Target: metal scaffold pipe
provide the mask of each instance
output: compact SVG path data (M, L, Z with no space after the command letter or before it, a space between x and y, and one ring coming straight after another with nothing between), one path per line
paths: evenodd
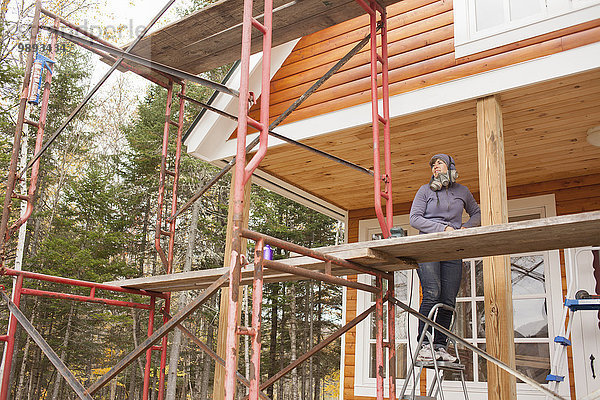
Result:
M274 121L269 126L269 133L280 124L312 94L328 80L332 76L338 71L370 41L371 34L368 34L358 43L341 59L332 67L316 82L302 95L291 105ZM207 184L196 192L192 197L175 215L176 217L186 210L217 182L235 166L236 162L235 155ZM258 136L246 146L246 152L250 152L259 142ZM358 166L361 169L365 169L372 176L373 172L365 168ZM214 112L224 113L222 110L213 109ZM224 115L229 118L229 114Z
M55 33L77 45L84 46L88 46L107 53L136 63L166 74L171 75L182 80L196 83L235 97L239 95L238 91L221 84L189 73L145 58L116 48L92 41L54 28L45 26L39 28Z
M47 149L65 129L68 125L77 115L110 76L119 66L124 59L124 56L120 56L106 73L90 91L60 126L52 136L44 145L33 157L24 170L19 173L19 177L36 162ZM150 22L132 43L128 47L122 54L128 54L141 40L158 20L170 7L176 0L169 0L165 6L158 12Z

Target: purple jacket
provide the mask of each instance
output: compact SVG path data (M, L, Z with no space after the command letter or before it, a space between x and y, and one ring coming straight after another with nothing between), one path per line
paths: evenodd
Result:
M419 230L421 234L440 232L444 231L447 225L459 230L462 226L469 227L479 226L481 221L481 213L478 205L468 188L456 182L447 187L436 192L430 189L429 184L422 185L417 192L413 201L410 213L410 225ZM471 218L464 224L462 224L462 212L464 208Z

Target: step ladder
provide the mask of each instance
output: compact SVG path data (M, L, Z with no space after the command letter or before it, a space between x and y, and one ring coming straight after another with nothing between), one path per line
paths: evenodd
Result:
M559 383L564 381L565 377L567 360L566 357L567 349L572 343L570 339L571 330L575 312L579 311L600 310L600 295L595 294L591 295L585 290L579 290L575 293L575 288L580 286L576 275L578 255L583 251L600 250L600 247L590 247L578 249L565 249L565 260L567 284L567 289L563 312L560 326L562 331L554 338L555 350L551 365L551 371L546 378L550 389L557 392Z
M461 362L456 341L452 338L448 338L449 342L453 343L454 355L458 358L458 362L439 361L434 359L431 361L417 361L418 354L418 350L415 352L401 391L399 399L415 400L420 399L435 399L439 398L444 400L444 396L442 386L445 371L456 372L460 374L463 391L465 400L469 400L464 374L465 370L465 365ZM424 368L434 370L434 378L427 392L427 396L417 396L415 392L417 384L413 385L411 396L405 396L407 387L412 375L415 374L413 381L418 382ZM426 322L418 343L417 349L421 349L426 336L433 355L434 353L433 340L435 333L435 328ZM449 330L452 330L456 319L456 310L452 307L438 302L430 311L428 317L430 320L435 321L439 310L444 309L452 312L452 318ZM419 369L416 373L414 369Z

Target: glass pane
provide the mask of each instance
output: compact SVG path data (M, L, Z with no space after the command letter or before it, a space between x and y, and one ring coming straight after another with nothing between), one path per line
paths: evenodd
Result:
M479 31L503 24L505 19L504 12L504 0L475 0L476 28Z
M375 343L371 343L370 346L370 360L369 377L372 378L376 378L376 350ZM388 356L387 348L386 350L384 347L384 366L387 364ZM387 376L387 367L385 367L384 370L384 377Z
M409 273L406 271L394 271L394 286L395 284L394 293L395 297L399 300L405 302L408 300L409 289L408 285Z
M478 381L481 382L487 382L487 360L482 357L478 355L477 354L478 360ZM487 346L483 343L481 343L477 345L477 347L485 351Z
M404 312L396 306L395 332L396 336L395 335L396 340L403 340L407 339L407 331L408 313Z
M371 325L370 333L370 339L376 340L375 312L373 312L370 316L370 327ZM384 304L383 321L383 334L384 340L387 340L387 308Z
M525 299L523 300L513 300L514 338L548 338L548 324L546 304L546 299Z
M537 14L541 12L540 1L538 0L509 0L510 6L511 21L514 21L520 19Z
M404 379L407 374L407 367L408 369L407 362L408 364L407 357L408 357L407 350L407 343L401 343L396 345L396 377L399 379Z
M462 278L461 283L458 294L458 297L471 297L471 262L466 261L462 263Z
M475 263L475 280L476 292L476 296L484 296L484 292L483 271L483 261L481 260L476 260Z
M541 384L546 383L545 378L550 372L550 365L549 346L545 343L520 343L515 345L516 361L517 370ZM518 382L522 382L520 379Z
M370 343L370 360L369 377L371 378L375 378L376 376L376 348L374 343Z
M459 302L456 304L457 318L454 327L454 332L459 336L463 338L472 338L472 321L471 302Z
M530 256L511 257L511 273L513 289L513 296L528 294L545 294L544 257L541 255L534 255Z
M485 318L484 303L483 301L479 301L477 302L476 302L477 324L477 337L480 338L485 338Z

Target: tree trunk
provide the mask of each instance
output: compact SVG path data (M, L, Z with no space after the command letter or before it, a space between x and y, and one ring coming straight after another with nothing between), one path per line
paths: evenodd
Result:
M201 387L200 394L200 400L208 400L208 390L210 377L211 361L210 357L205 356L202 374L202 378L200 382ZM214 324L208 322L207 333L207 344L211 347L214 340ZM215 296L215 300L219 302L219 296Z
M129 390L128 399L131 400L137 400L137 397L135 392L136 390L136 369L135 365L133 365L129 368L130 374Z
M308 310L309 326L309 332L308 345L306 350L308 351L312 348L314 343L313 332L313 296L312 283L308 283L309 293L308 300L309 306ZM308 400L313 400L313 356L309 360L309 366L308 389Z
M33 357L30 372L28 388L27 400L33 400L34 382L37 377L38 369L39 368L35 367L39 365L39 352L41 351L37 347L34 351L34 357Z
M142 233L142 240L139 251L140 256L139 261L139 271L142 276L145 272L144 269L145 259L147 243L147 238L149 223L150 209L151 211L150 205L151 205L150 201L150 197L147 198L146 206L144 214L144 219Z
M317 305L318 311L316 329L317 327L317 343L321 343L322 329L322 282L319 280L318 287ZM320 385L322 376L320 371L318 371L314 386L315 390L315 398L320 400ZM317 365L321 365L318 362Z
M134 347L137 348L139 344L138 336L139 322L138 313L137 309L133 308L131 310L133 322L133 335ZM145 374L145 370L144 366L142 362L142 357L137 357L137 363L141 373L142 378Z
M249 342L249 336L244 334L244 354L245 376L248 379L250 379L250 365ZM245 326L251 326L251 322L249 314L249 287L247 284L244 288L243 306L244 312L244 316ZM246 388L246 394L249 394L249 388Z
M31 338L29 334L25 334L25 348L23 351L23 359L21 362L21 368L19 372L19 384L18 382L15 398L15 400L21 400L25 386L25 373L27 366L27 361L29 357L29 347L31 343ZM40 298L36 296L33 302L33 308L31 312L31 317L30 321L34 325L37 314L37 308L40 301ZM18 349L19 348L17 343L18 335L15 338L15 348ZM31 371L29 377L31 380ZM15 363L13 359L13 367Z
M74 307L75 303L72 302L69 313L68 318L66 330L61 351L60 360L64 362L66 357L66 351L68 347L72 326L72 322L74 311ZM57 373L55 379L53 391L51 399L53 400L57 400L58 398L60 387L63 380L62 376Z
M289 327L290 341L291 362L295 361L297 357L296 338L297 323L296 316L296 294L295 285L296 284L292 283L290 289L290 323ZM291 370L291 391L290 396L291 400L298 400L298 382L297 369Z
M286 307L282 305L282 317L279 325L282 327L279 340L280 342L280 346L283 350L284 346L284 328L286 325L288 316L286 312ZM277 398L284 398L284 393L285 383L287 379L285 381L283 378L279 380L278 389L278 394ZM285 367L284 362L284 356L282 351L282 354L279 354L278 361L278 370L280 371ZM286 285L281 283L281 294L278 299L282 298L285 303L286 295Z
M269 378L273 376L278 372L277 369L276 359L277 353L277 345L278 317L277 319L278 311L278 303L277 298L279 291L279 283L273 283L272 285L273 291L271 299L272 308L271 309L271 321L270 344L270 348L269 352L270 358ZM267 390L268 397L273 398L274 389L274 385L271 385Z
M112 379L110 385L110 400L115 400L116 398L117 384L118 382L116 378L114 379Z
M15 400L21 400L24 387L25 371L29 353L29 349L31 340L28 334L26 337L26 342L22 361L19 376L19 380L16 393ZM33 317L31 322L33 323ZM30 377L31 379L31 374Z
M174 335L169 362L169 370L167 386L166 400L175 400L176 391L177 373L182 337L182 331L176 328ZM199 213L201 203L200 201L196 201L193 206L189 230L187 251L184 265L183 272L187 272L191 271L193 256L193 251L195 247L196 236ZM183 308L188 303L187 292L183 291L180 297L179 309Z

